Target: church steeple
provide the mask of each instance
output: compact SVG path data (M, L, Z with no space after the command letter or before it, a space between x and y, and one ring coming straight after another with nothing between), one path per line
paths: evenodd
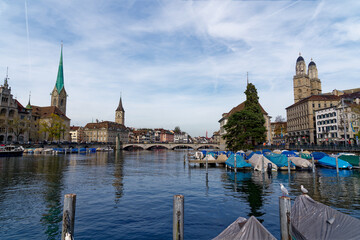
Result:
M122 104L122 99L120 95L120 99L119 104L115 112L115 122L120 124L124 125L125 116L123 115L125 115L125 111Z
M67 96L64 85L63 63L63 44L61 44L61 52L58 70L57 78L55 86L51 94L51 106L55 106L59 108L65 115L66 113L66 106Z
M56 85L55 85L58 92L59 94L60 92L64 86L64 82L63 69L63 58L62 54L63 50L63 44L61 44L61 53L59 65L58 69L58 73L57 78Z

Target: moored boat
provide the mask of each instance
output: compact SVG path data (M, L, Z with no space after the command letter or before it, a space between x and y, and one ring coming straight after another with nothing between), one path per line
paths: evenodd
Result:
M326 156L318 160L318 164L324 167L332 168L336 168L336 158L331 157L327 156ZM338 168L341 169L352 169L352 165L349 163L345 161L338 158Z
M23 152L24 152L24 148L21 146L17 147L12 145L8 145L4 146L0 146L0 157L7 157L18 156L22 156Z

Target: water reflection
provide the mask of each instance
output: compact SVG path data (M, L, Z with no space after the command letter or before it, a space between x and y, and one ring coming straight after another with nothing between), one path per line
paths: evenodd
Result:
M242 193L234 197L244 198L248 203L250 207L250 212L247 216L256 216L261 223L264 220L260 217L264 215L265 212L261 210L264 204L264 197L263 184L266 185L262 181L263 177L261 173L257 174L258 172L253 173L251 171L247 172L236 172L238 173L230 172L227 173L228 178L234 183L233 188L235 192ZM269 181L268 177L266 181Z
M124 159L123 152L121 151L116 151L115 154L115 160L114 175L114 179L113 184L112 184L115 189L115 204L118 204L120 199L123 195L123 175Z

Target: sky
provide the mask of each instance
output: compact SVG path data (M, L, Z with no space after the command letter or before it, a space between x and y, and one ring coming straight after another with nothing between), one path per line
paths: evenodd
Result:
M330 1L313 0L301 1L237 1L144 0L140 1L112 0L103 1L93 0L0 0L0 77L5 78L8 66L9 82L13 95L26 107L31 91L31 105L50 106L51 92L55 86L62 42L65 89L68 95L66 115L71 119L71 125L85 126L88 122L103 121L114 121L120 95L125 111L125 126L137 128L158 128L173 129L178 126L192 136L212 136L213 132L219 130L219 121L222 115L245 100L247 73L249 80L257 89L260 103L274 121L278 114L286 118L286 108L294 103L293 90L293 80L296 60L300 52L307 64L313 59L317 66L323 93L337 89L342 90L360 87L360 0Z

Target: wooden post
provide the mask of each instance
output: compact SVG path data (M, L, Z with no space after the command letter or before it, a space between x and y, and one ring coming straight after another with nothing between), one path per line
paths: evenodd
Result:
M173 200L173 240L183 240L184 238L184 196L182 195L174 195Z
M71 235L71 239L73 239L74 235L74 226L75 218L76 198L76 194L66 194L64 198L63 218L62 229L61 240L65 240L66 234L67 233Z
M80 147L78 147L78 154L80 154Z
M206 181L208 181L208 159L206 156Z
M282 240L290 240L290 233L289 229L290 223L291 201L289 197L279 197L279 205L280 217L281 237Z
M290 170L291 172L290 167L290 161L289 157L287 157L288 159L288 173L290 177Z
M237 172L237 168L236 159L236 155L234 155L234 168L235 174Z
M314 161L314 157L312 155L312 172L315 172L315 166Z
M263 174L265 171L264 160L264 156L262 156L262 170Z
M338 160L338 156L336 156L336 171L338 175L339 173Z

